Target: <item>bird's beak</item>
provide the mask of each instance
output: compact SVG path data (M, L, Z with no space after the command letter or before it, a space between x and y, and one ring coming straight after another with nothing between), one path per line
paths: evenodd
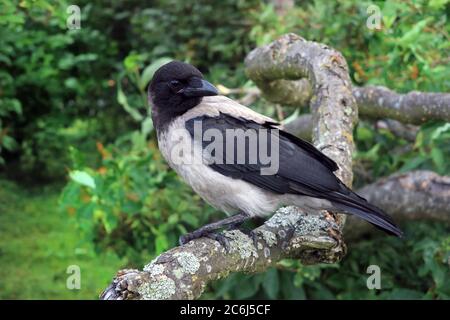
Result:
M193 97L214 96L219 94L217 88L207 81L203 79L200 79L200 81L194 84L184 88L183 92L184 96Z

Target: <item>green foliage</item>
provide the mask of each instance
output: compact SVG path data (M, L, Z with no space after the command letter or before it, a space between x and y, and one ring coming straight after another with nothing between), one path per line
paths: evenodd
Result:
M65 1L56 3L45 1L20 1L20 3L10 2L3 2L0 19L0 85L2 89L0 97L0 114L2 133L2 146L7 150L1 154L5 161L16 167L16 175L21 174L22 179L28 176L47 179L61 178L67 165L67 144L72 143L82 144L82 140L69 140L60 129L71 127L78 119L87 120L92 117L104 118L107 122L117 123L118 115L115 98L111 93L110 75L115 71L117 48L115 42L111 42L104 33L85 25L81 30L66 30L66 9L68 5ZM103 121L95 124L96 131L105 138L112 137L112 133L108 127L103 128ZM82 17L88 21L90 12L86 10L87 16ZM12 110L21 115L13 114ZM115 126L120 128L120 123Z
M258 22L252 29L249 35L259 44L266 44L285 32L294 32L310 40L326 43L342 52L348 61L353 79L358 84L374 84L383 85L401 92L413 90L432 91L447 91L450 86L448 54L450 48L448 15L449 1L433 1L429 2L424 0L391 2L387 1L347 1L331 2L316 0L311 3L301 3L282 16L276 14L271 4L266 4L256 15ZM381 30L372 30L366 27L366 21L370 15L367 11L367 7L374 4L380 7L382 18Z
M173 171L169 171L153 143L147 144L144 134L136 131L120 139L107 149L99 142L97 148L103 160L97 169L87 168L75 150L73 150L74 168L70 173L70 181L63 191L60 201L62 212L73 213L84 236L96 243L99 250L110 247L121 256L129 258L135 264L141 264L158 254L177 244L179 236L199 225L206 223L212 210L202 204L199 197L193 194L185 184L181 182Z
M131 44L135 49L147 48L146 53L153 57L171 57L189 62L197 66L202 71L209 71L218 75L213 81L225 81L229 85L237 85L237 76L243 77L242 63L245 56L254 45L247 35L254 23L252 13L259 10L260 2L254 0L246 1L238 0L210 1L206 0L194 1L159 0L152 5L134 13L131 19ZM241 70L235 70L239 66Z
M387 129L375 129L367 123L363 122L357 126L355 133L355 139L357 142L358 151L355 158L360 169L366 172L365 176L360 176L359 179L363 180L367 183L372 181L379 177L388 175L398 171L403 172L412 170L423 169L435 171L443 175L450 173L450 167L446 159L450 158L450 146L448 142L450 138L450 127L449 123L429 123L422 126L417 135L415 143L412 144L395 136ZM369 176L370 180L365 179ZM357 183L361 184L362 180Z

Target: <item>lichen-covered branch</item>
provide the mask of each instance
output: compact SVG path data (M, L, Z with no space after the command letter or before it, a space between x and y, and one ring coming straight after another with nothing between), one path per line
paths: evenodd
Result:
M411 220L429 220L440 221L450 223L450 176L441 176L433 172L420 170L399 174L395 174L364 187L357 192L374 204L388 212L396 221ZM353 217L349 217L345 230L346 239L350 238L354 239L359 237L364 234L373 230L369 224L363 222L359 219Z
M228 252L213 240L203 238L194 240L185 245L170 250L162 254L140 271L136 270L123 270L119 272L113 282L101 295L101 299L193 299L199 297L208 283L226 276L232 272L261 272L281 259L288 258L300 259L304 263L335 262L340 260L345 253L345 245L342 240L342 229L345 221L341 216L326 212L303 212L294 207L281 208L262 226L257 229L258 239L256 246L248 236L237 230L225 231L230 240L230 251ZM304 78L308 80L314 90L311 106L314 128L313 139L315 146L337 162L340 168L337 174L348 186L352 183L352 155L354 148L352 136L353 125L357 117L356 103L352 94L346 61L340 53L322 44L307 41L290 33L267 46L255 49L247 56L247 61L256 61L264 68L254 71L269 79L289 80Z
M199 297L208 283L226 277L229 273L236 272L254 273L263 271L285 257L299 259L306 264L311 264L321 262L333 262L339 260L345 253L345 246L341 243L339 229L334 220L330 215L307 214L294 207L281 208L270 220L256 230L258 235L258 242L256 248L251 238L237 230L225 231L226 236L230 238L230 248L228 253L218 242L205 238L194 240L185 245L174 248L162 254L153 261L144 267L143 271L130 269L120 271L112 283L101 295L101 299L195 299Z

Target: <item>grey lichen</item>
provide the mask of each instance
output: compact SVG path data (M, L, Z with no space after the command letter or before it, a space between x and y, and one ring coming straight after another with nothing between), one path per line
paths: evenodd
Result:
M195 274L200 267L200 263L197 257L193 254L189 252L178 252L173 255L176 257L179 264L183 273L194 274Z
M154 263L150 263L145 266L143 270L150 273L153 276L159 275L163 273L165 268L164 267L163 265Z
M177 279L181 279L184 275L184 273L182 269L180 268L176 268L178 269L173 270L173 274Z
M276 228L281 226L282 227L291 227L295 225L302 215L298 208L293 206L288 206L290 207L285 207L278 209L271 219L266 222L266 225L270 227Z
M324 230L324 229L332 227L329 222L322 218L321 216L317 215L308 215L308 216L304 218L299 220L296 226L296 233L302 235L316 235L320 233L320 230Z
M267 247L265 247L264 250L264 257L267 258L269 257L271 253L269 248Z
M277 238L275 233L267 230L259 230L258 233L261 234L261 235L263 239L269 247L271 247L277 243Z
M280 230L279 229L278 234L280 238L285 238L286 237L286 233L285 230Z
M245 234L238 230L233 230L224 232L224 235L231 239L230 244L230 252L238 252L242 259L247 259L251 257L258 258L258 254L256 249L251 239Z
M137 292L141 295L144 300L165 300L170 298L175 292L176 287L175 282L171 279L164 275L161 275L154 281L150 283L146 282L141 286L137 288Z
M151 272L152 268L156 265L157 259L158 261L159 256L157 257L151 261L151 262L144 266L143 270L147 272Z

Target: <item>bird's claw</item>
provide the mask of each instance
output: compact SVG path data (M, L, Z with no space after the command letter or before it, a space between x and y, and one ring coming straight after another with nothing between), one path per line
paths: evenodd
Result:
M229 252L230 250L230 245L229 238L224 235L221 233L210 233L204 236L206 236L206 237L219 242L221 246L225 248L226 252Z

